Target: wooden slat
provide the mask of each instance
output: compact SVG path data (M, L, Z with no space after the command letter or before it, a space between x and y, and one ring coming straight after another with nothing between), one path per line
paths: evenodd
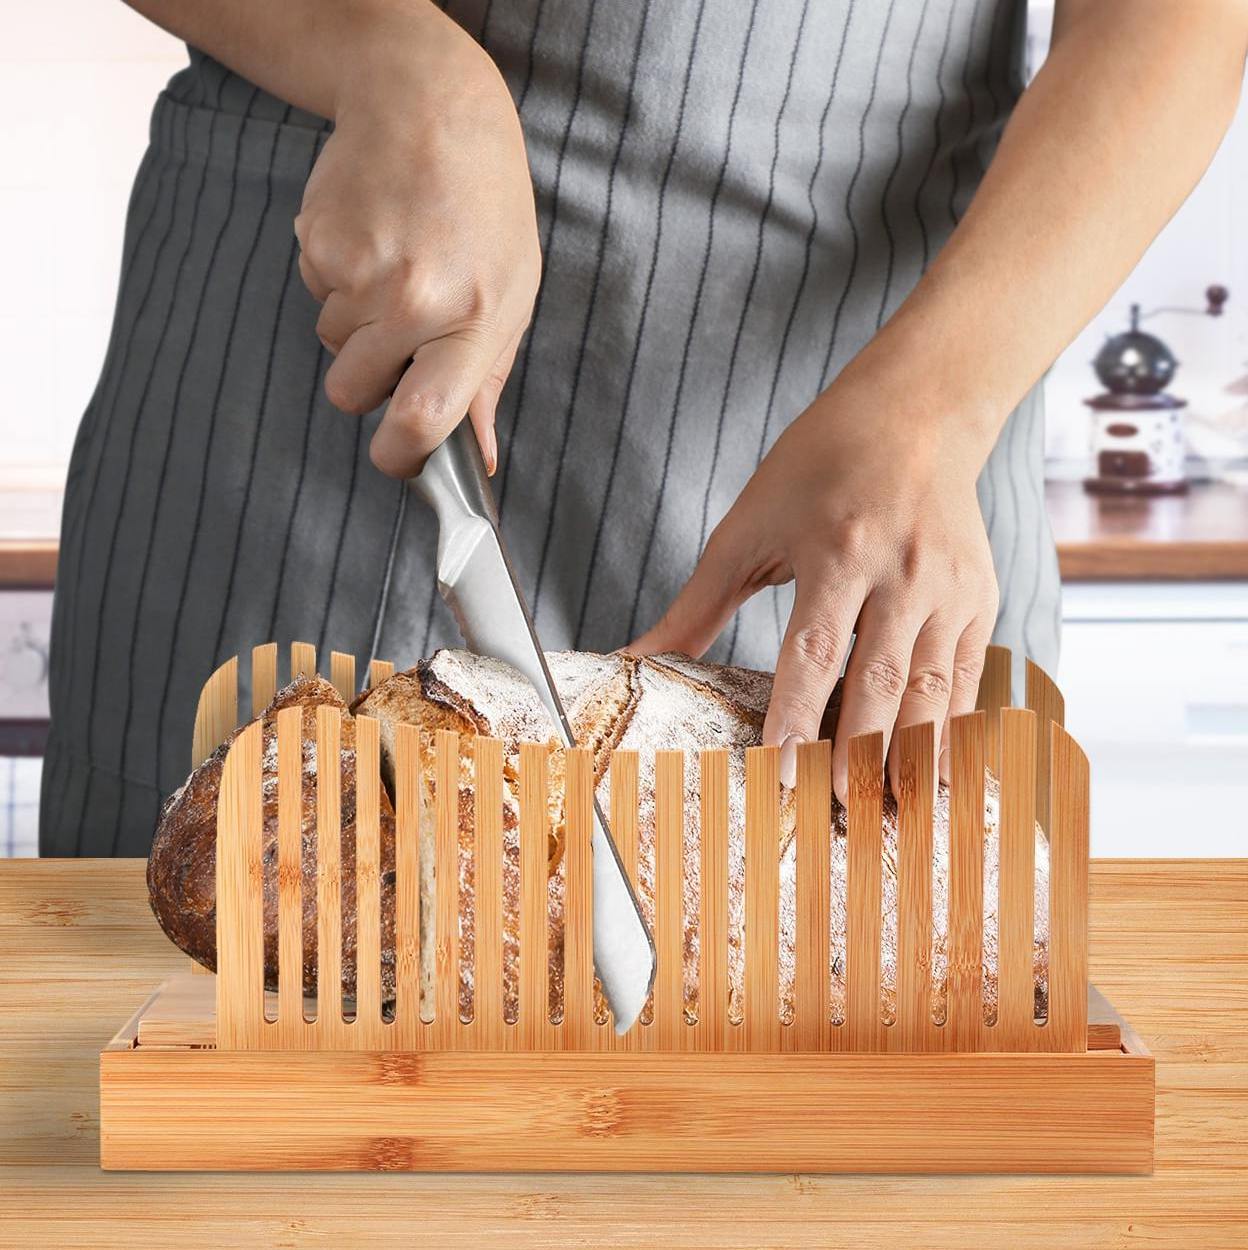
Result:
M1089 767L1086 755L1059 724L1049 725L1051 741L1051 827L1049 833L1049 898L1050 902L1048 996L1050 1017L1042 1032L1046 1049L1074 1052L1082 1050L1087 1032L1087 952L1089 840Z
M880 996L883 741L882 734L858 735L850 739L848 769L848 830L846 980L846 1043L853 1049L863 1051L878 1049L881 1045Z
M252 717L260 715L273 699L277 688L277 661L278 649L275 641L253 647L251 663Z
M317 672L316 649L314 645L306 642L295 641L291 643L290 665L291 681L298 676L315 676Z
M660 750L655 753L655 905L654 939L657 955L657 965L654 986L654 1016L655 1046L664 1051L682 1048L685 1038L683 982L683 955L684 947L682 899L684 811L684 755L682 751Z
M570 749L566 755L566 791L565 804L566 834L565 853L564 987L565 997L563 1026L564 1044L568 1049L585 1050L594 1048L596 1025L594 1019L593 908L592 851L594 786L592 753L585 749Z
M612 753L610 765L610 829L621 861L635 892L637 891L639 838L638 833L638 786L639 764L638 753L634 750L617 750ZM645 1028L638 1023L634 1023L627 1033L615 1043L618 1048L631 1050L640 1048Z
M796 828L796 923L795 1018L791 1030L794 1049L816 1051L826 1048L829 1025L830 827L831 811L831 741L823 740L799 746L797 757Z
M931 1007L933 797L934 793L934 725L929 722L902 728L898 733L898 856L896 1020L888 1035L889 1049L925 1050L935 1041Z
M369 688L374 688L394 674L394 664L389 661L378 659L372 659L369 670Z
M778 971L779 751L774 747L755 747L746 750L745 837L745 984L744 1017L747 1047L752 1051L778 1050L780 1042Z
M1051 737L1048 728L1049 721L1064 726L1064 698L1048 674L1029 658L1025 662L1026 684L1026 706L1037 714L1037 732L1036 803L1037 819L1044 831L1049 833L1050 815Z
M277 713L278 787L278 1004L276 1044L285 1049L301 1048L304 1043L303 984L302 839L302 707L289 707Z
M338 1048L347 1041L342 1000L342 923L341 822L341 769L336 764L340 757L341 713L334 707L318 706L316 719L317 781L317 951L318 955L317 1044L322 1049Z
M263 1022L262 867L261 726L254 723L242 732L231 747L224 763L218 801L218 828L216 866L216 934L219 970L216 981L217 1047L224 1050L258 1048Z
M982 970L983 900L983 862L986 714L981 711L955 718L950 722L950 834L948 908L947 1012L944 1033L945 1049L971 1051L977 1048L983 1025Z
M498 739L479 737L474 740L475 924L474 1031L477 1047L496 1050L503 1048L502 980L503 906L502 879L502 744Z
M435 813L435 926L434 942L435 1014L434 1044L448 1049L455 1038L458 1019L458 938L459 916L458 880L459 783L459 736L454 730L438 730L436 737Z
M356 1016L353 1032L356 1045L361 1048L380 1049L383 1042L381 979L380 832L380 771L379 722L371 716L355 717L356 765L356 897L357 901Z
M1027 709L1005 709L1002 714L1002 745L998 923L998 1008L997 1039L1000 1049L1029 1049L1037 1043L1034 1026L1034 892L1036 715Z
M698 1050L715 1051L724 1049L728 1019L728 826L729 805L728 786L728 752L723 748L703 751L700 757L700 882L699 1020L695 1043Z
M236 655L224 662L206 682L199 697L193 729L192 769L196 768L212 753L238 725L238 663Z
M1010 707L1012 700L1011 653L1008 648L991 645L986 648L985 662L977 698L977 709L986 712L986 759L988 767L995 773L999 773L1001 753L999 709Z
M526 1050L544 1049L550 1037L547 960L548 940L548 750L543 744L522 743L520 747L520 951L519 965L518 1044Z
M395 748L396 870L396 997L393 1045L395 1049L414 1050L424 1046L425 1032L420 1017L420 972L421 950L420 921L420 835L422 794L419 729L413 724L399 724L396 728Z
M355 684L355 655L335 651L331 651L331 681L341 698L350 706L356 696Z

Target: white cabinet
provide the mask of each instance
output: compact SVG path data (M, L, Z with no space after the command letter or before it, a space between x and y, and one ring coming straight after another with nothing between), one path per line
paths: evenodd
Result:
M1064 588L1062 652L1058 679L1067 704L1067 726L1089 755L1092 775L1092 854L1100 856L1248 856L1248 585L1228 583L1150 584L1076 584Z

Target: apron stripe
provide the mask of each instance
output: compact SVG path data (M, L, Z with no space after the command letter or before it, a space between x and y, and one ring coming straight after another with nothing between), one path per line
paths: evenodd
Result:
M314 367L311 371L303 421L301 425L301 445L300 460L295 489L288 514L277 564L277 575L269 625L265 633L265 640L277 640L279 636L278 624L287 571L290 560L291 538L295 525L295 519L301 504L308 473L309 451L312 441L312 424L314 411L322 397L322 379L328 352L319 342Z
M300 247L292 234L281 284L281 295L268 339L268 349L265 355L263 376L250 445L242 502L234 538L216 637L212 649L212 670L226 659L224 643L227 623L234 600L239 562L250 507L254 497L253 491L262 432L270 404L270 395L279 333L287 313L292 294L302 289L302 280L297 276L296 262ZM262 215L267 214L271 201L272 179ZM288 105L282 124L288 120L290 112ZM311 160L306 170L310 174L312 166ZM313 147L313 162L317 150Z
M652 554L670 471L673 443L684 390L694 334L696 329L714 241L716 212L725 181L732 149L735 124L756 24L759 0L752 0L747 28L739 61L734 92L728 115L726 135L716 181L709 201L705 242L696 285L692 312L682 351L675 396L669 417L665 452L659 486L644 546L638 577L631 599L631 607L627 632L630 639L636 635L641 590ZM704 500L703 509L704 519L707 505Z
M328 645L328 630L332 610L337 598L337 586L344 545L355 503L359 476L358 472L360 459L365 453L364 443L365 423L362 418L357 421L354 452L351 459L346 492L346 501L342 522L338 530L329 581L329 592L326 598L317 644L318 655L324 656Z
M594 0L588 1L584 31L578 55L575 83L559 146L550 196L549 220L542 244L542 257L548 257L558 226L562 177L573 125L580 107L584 86L584 73L596 5ZM500 475L498 494L498 510L503 515L513 459L512 453L520 433L520 416L523 411L530 361L540 325L544 296L550 285L544 281L539 288L535 301L532 322L524 349L516 385L517 407L509 448Z
M182 567L160 695L158 699L157 775L162 776L170 744L168 735L169 691L183 628L189 579L195 564L201 540L204 509L208 491L208 479L219 428L221 398L235 348L240 308L272 202L273 175L270 169L264 200L237 283L226 331L223 358L208 416L208 426L198 481L195 485L195 504L188 555ZM235 212L237 177L231 180L231 194L225 222L217 238L219 242ZM269 152L270 167L276 148L279 131L274 127ZM198 330L202 307L202 300L192 331L192 343ZM158 492L157 517L165 494L163 481ZM241 144L246 122L239 126L236 143Z
M616 180L626 137L632 116L634 90L651 7L651 0L644 0L632 53L623 114L608 171L602 226L598 233L594 270L590 285L589 299L572 374L571 392L566 411L555 470L555 476L538 565L531 605L533 616L537 618L542 588L553 537L563 471L567 457L570 435L574 423L588 344L606 256L606 244L612 224L612 212Z
M630 409L639 358L646 331L655 277L662 244L667 192L684 127L685 114L706 4L706 0L700 0L695 19L675 123L657 195L656 230L629 363L623 386L619 420L614 437L605 492L595 528L590 554L589 567L577 614L574 645L579 648L583 643L587 612L605 526L610 513L613 489L617 480L617 469Z
M792 334L810 274L813 248L820 221L819 206L815 196L815 188L823 168L826 152L826 131L828 118L836 96L846 47L852 27L856 0L850 0L841 32L829 90L819 119L817 153L806 188L806 199L810 222L805 236L801 269L780 339L770 384L756 459L760 463L766 452L778 389ZM733 618L730 634L726 662L734 663L740 627L740 613ZM772 600L777 649L781 642L783 634L779 596L773 593Z
M410 491L401 483L397 492L397 504L374 619L372 634L365 671L369 670L374 659L378 657L398 545Z
M887 241L887 255L885 275L875 324L877 330L883 325L890 298L896 260L897 242L889 218L888 206L893 185L902 166L905 147L904 142L904 126L911 107L913 94L913 74L930 0L923 1L907 64L905 98L896 122L896 153L881 195L881 221Z
M723 436L743 334L756 288L765 242L766 231L774 203L777 167L781 151L781 127L791 98L794 74L802 43L809 7L809 0L803 0L796 34L789 59L785 87L775 119L772 135L773 141L766 198L758 218L750 276L743 296L730 351L715 431L713 447L702 509L699 550L704 548L708 537L709 509L720 459ZM763 413L764 428L767 415Z
M126 216L137 220L145 193L150 190L152 194L144 212L142 222L130 235L122 262L113 322L100 377L75 438L70 474L67 478L62 520L59 565L66 571L75 564L84 510L76 479L85 463L90 463L97 434L101 429L101 417L106 394L113 389L119 374L119 347L128 325L132 335L134 322L131 309L134 302L136 270L160 202L164 178L154 173L157 165L149 148L142 160ZM52 646L58 648L70 614L56 611L54 603Z
M834 350L838 342L842 316L854 282L860 260L861 242L860 232L853 213L853 196L864 166L866 150L865 140L866 124L877 95L880 68L897 0L890 0L876 52L867 99L859 118L857 160L845 192L843 216L850 234L850 257L846 276L832 319L832 325L821 373L820 391L827 386Z
M162 171L161 183L172 172L172 193L169 205L169 215L161 231L148 279L120 355L121 363L116 372L116 382L111 399L105 401L109 415L97 422L100 436L98 450L93 444L88 450L92 457L91 478L81 510L81 528L74 533L71 546L72 573L63 565L58 568L58 588L63 596L69 586L80 596L83 589L81 566L83 549L94 533L89 523L95 506L120 395L128 375L128 367L133 347L161 272L161 265L177 219L177 202L182 192L182 175L187 164L184 157ZM77 625L84 614L89 622L99 623L99 613L84 613L80 609L73 614L70 624L63 677L53 673L51 685L63 691L67 704L82 706L75 696L77 691L76 670L79 653ZM190 119L189 111L184 120L184 133Z
M108 609L120 528L130 494L129 488L138 431L154 375L162 354L186 264L195 242L195 227L203 195L206 167L201 166L195 190L185 240L172 282L167 286L169 297L159 333L137 401L133 407L133 416L126 439L118 500L113 513L110 535L104 549L103 568L95 616L100 625L95 634L86 704L88 719L86 741L87 750L94 756L101 711L112 712L112 708L103 709L97 697ZM83 808L79 815L79 827L90 806L91 784L97 780L97 770L92 769L82 790ZM90 523L91 504L96 500L90 500L86 515L84 540L97 531ZM107 446L100 448L99 467L103 465L107 452ZM110 420L108 434L114 433L114 422Z
M953 0L948 12L935 79L939 102L934 114L933 125L933 138L926 167L916 189L914 199L914 213L919 225L922 242L921 270L925 271L930 263L933 251L933 242L922 208L922 200L939 160L944 153L943 125L948 99L944 84L944 73L957 7L957 0Z

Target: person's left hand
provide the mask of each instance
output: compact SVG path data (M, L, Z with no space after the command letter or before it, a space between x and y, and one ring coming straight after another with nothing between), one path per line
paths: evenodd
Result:
M986 452L972 421L948 420L888 391L908 389L852 366L781 435L711 537L692 576L658 624L628 648L643 655L676 650L698 657L709 647L741 604L762 588L796 579L794 607L782 645L764 731L764 743L781 746L781 780L794 784L797 743L814 739L854 635L833 752L833 787L842 803L847 797L848 740L852 735L881 730L895 764L893 728L930 720L942 728L938 741L947 744L947 718L974 710L985 650L997 615L997 586L974 484ZM946 754L940 749L940 770L947 780Z

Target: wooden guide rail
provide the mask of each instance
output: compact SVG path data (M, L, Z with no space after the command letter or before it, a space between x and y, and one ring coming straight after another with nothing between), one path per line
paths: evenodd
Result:
M883 744L878 733L850 741L844 1020L830 1020L830 743L820 741L799 749L795 836L797 909L792 1020L781 1023L778 994L780 795L776 748L748 750L745 785L745 960L743 1020L734 1025L728 1014L728 767L724 751L655 753L654 938L658 956L651 1021L618 1038L610 1024L595 1022L592 953L592 758L586 749L566 752L565 1017L553 1024L546 1011L548 748L524 743L519 750L519 1003L515 1023L503 1020L503 743L438 732L433 780L435 983L432 1021L421 1019L419 845L425 802L417 727L400 726L396 744L396 994L392 1010L383 1017L380 942L379 731L372 717L356 717L358 998L349 1017L337 992L307 1020L302 992L301 708L277 713L279 982L276 1021L266 1021L262 962L261 725L251 724L232 743L221 780L217 857L217 1036L220 1049L413 1051L432 1050L854 1051L1085 1051L1087 1042L1086 934L1089 778L1086 757L1060 724L1061 696L1039 669L1028 669L1028 709L1009 708L1008 654L991 647L978 711L952 723L951 748L947 1017L939 1026L931 1016L932 724L909 727L900 734L896 1014L892 1024L881 1020ZM317 939L321 984L341 984L340 770L317 770ZM458 1016L459 752L470 762L474 794L475 945L473 1019ZM701 892L698 1020L684 1019L682 882L686 768L698 772ZM1000 778L997 1022L985 1025L981 997L985 764ZM1048 1019L1033 1022L1034 821L1042 815L1049 842ZM639 761L635 751L612 756L610 822L625 865L637 876ZM203 759L234 728L237 661L229 661L206 686L196 726L196 756ZM263 709L276 686L276 647L271 643L253 656L253 708ZM316 709L317 760L338 757L342 713L323 706ZM335 654L332 679L345 698L354 696L354 666ZM315 651L296 643L291 672L315 672Z

